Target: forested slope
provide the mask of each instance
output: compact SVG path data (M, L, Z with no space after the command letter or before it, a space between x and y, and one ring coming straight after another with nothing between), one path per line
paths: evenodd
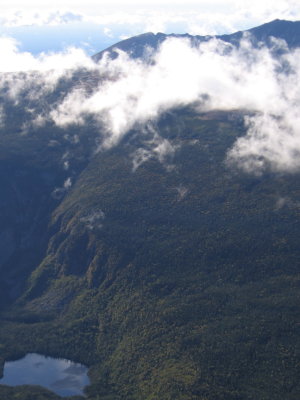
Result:
M299 399L299 243L299 174L284 176L270 172L255 176L242 172L226 162L226 153L236 138L244 133L242 114L237 112L216 112L203 114L187 109L179 109L163 115L154 127L162 139L172 143L174 151L154 153L137 167L137 149L151 141L136 128L117 146L104 152L99 152L77 168L73 186L58 199L50 196L45 219L47 224L46 243L36 260L36 268L24 277L24 288L21 295L3 309L0 332L1 356L6 359L30 352L67 357L89 365L92 384L87 389L87 399ZM4 396L9 396L6 388L0 388ZM44 197L37 198L45 206ZM21 163L18 169L25 171ZM57 175L63 181L66 177Z

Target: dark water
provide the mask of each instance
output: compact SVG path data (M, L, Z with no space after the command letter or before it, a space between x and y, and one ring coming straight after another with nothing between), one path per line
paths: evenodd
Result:
M87 368L80 364L63 359L57 359L33 353L31 353L19 360L15 361L5 362L4 369L4 375L2 379L0 379L0 384L12 386L25 385L40 385L52 391L61 396L82 395L83 393L83 388L90 383L87 373Z

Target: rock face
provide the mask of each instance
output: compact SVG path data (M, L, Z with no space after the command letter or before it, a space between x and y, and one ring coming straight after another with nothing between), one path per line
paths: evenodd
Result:
M135 128L114 148L94 154L98 133L91 128L73 128L66 132L53 127L25 136L12 131L1 133L1 141L0 250L1 303L0 358L12 358L30 351L64 357L89 365L92 384L86 391L89 400L110 399L179 399L297 399L299 395L298 365L299 347L298 325L299 311L299 177L297 173L286 176L268 173L258 176L252 176L234 170L223 161L236 138L246 133L240 112L198 113L185 107L162 115L155 126L161 138L172 144L173 152L162 158L154 154L135 165L132 161L149 138L140 134L139 127ZM299 23L275 21L253 30L258 40L267 40L269 34L281 37L292 31L290 46L295 45ZM132 50L134 56L141 56L145 43L155 46L165 36L148 34L120 43L119 48ZM18 389L0 388L6 399L15 398ZM36 388L31 391L42 399L57 398ZM66 152L72 160L72 171L62 168ZM19 399L27 398L27 389L18 393ZM73 186L63 185L71 177Z

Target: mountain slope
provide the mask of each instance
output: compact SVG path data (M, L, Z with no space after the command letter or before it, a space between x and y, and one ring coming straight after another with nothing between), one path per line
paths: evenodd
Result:
M254 45L260 42L270 45L271 43L270 37L284 40L290 48L298 47L300 44L300 21L294 21L296 22L281 20L278 19L243 32L241 31L232 34L222 35L217 35L216 38L237 45L244 34L247 33L251 35L251 40ZM133 58L139 58L147 55L147 48L158 49L159 45L168 38L179 38L191 40L194 45L198 45L202 42L210 40L213 36L204 36L184 34L169 34L169 35L161 33L154 34L150 32L133 37L119 42L95 55L94 58L97 61L101 59L106 52L113 58L117 57L117 49L126 52Z
M254 177L238 174L224 165L224 154L235 138L243 132L239 119L228 113L201 115L186 110L163 117L158 127L160 134L180 146L172 159L163 164L154 159L146 161L133 173L131 155L141 139L134 133L118 147L94 157L79 177L76 184L52 215L51 235L45 259L30 277L28 289L6 318L4 313L0 334L4 357L30 351L73 358L91 366L92 385L87 392L89 399L200 399L248 399L261 397L268 399L296 399L299 394L297 357L299 346L297 333L299 252L298 239L298 207L278 206L278 198L288 196L291 204L297 204L299 198L298 175L285 179L276 176Z
M0 359L12 359L29 352L64 357L84 363L90 367L91 384L86 391L87 400L144 400L249 399L295 400L299 398L299 204L300 198L299 173L281 174L268 172L258 175L245 174L226 161L227 153L237 138L245 134L244 113L237 111L196 112L194 108L182 107L164 113L146 128L138 124L115 146L105 151L96 151L99 133L93 125L76 126L63 130L52 125L24 134L17 131L17 117L22 121L26 116L12 108L10 126L1 130L1 221L1 292ZM38 388L12 389L0 386L0 399L49 399L58 397ZM262 27L262 31L277 26L275 22ZM137 52L142 52L145 35ZM72 167L65 168L66 159Z

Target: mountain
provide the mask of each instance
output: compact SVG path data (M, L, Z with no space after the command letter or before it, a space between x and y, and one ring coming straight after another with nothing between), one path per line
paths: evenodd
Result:
M251 29L242 32L242 31L227 35L217 35L216 38L232 44L237 45L244 34L246 33L251 35L252 44L257 44L260 42L270 46L272 37L286 41L286 42L290 48L300 47L300 21L294 21L278 20L279 19L273 21ZM201 36L197 35L193 36L189 34L169 34L159 33L155 34L151 33L146 33L124 40L96 54L93 58L97 61L101 59L105 53L109 53L113 59L117 56L116 49L129 53L132 58L139 58L147 54L147 48L158 49L159 45L168 38L179 38L191 40L194 45L198 45L202 42L210 40L213 36Z
M91 385L85 390L87 400L248 400L252 399L295 400L299 398L299 274L300 194L299 173L283 174L269 171L259 174L248 174L226 163L226 154L236 140L246 134L245 111L198 111L192 107L182 106L163 112L154 124L156 134L137 123L116 146L97 152L99 129L90 122L65 129L49 124L26 133L20 129L30 114L27 108L9 101L4 91L0 97L8 117L0 133L0 219L0 276L1 288L0 361L14 359L31 352L66 358L83 363L90 368ZM257 39L268 42L270 35L285 39L290 46L297 46L299 22L275 21L250 31ZM37 387L10 388L0 385L0 399L59 399L56 395ZM141 57L146 45L156 46L167 36L146 34L119 43L116 47L131 52L133 57ZM58 98L72 87L73 81L90 82L94 78L83 72L69 80L61 82L55 94ZM237 33L229 37L232 43L241 35ZM165 151L168 142L172 144L171 150Z

